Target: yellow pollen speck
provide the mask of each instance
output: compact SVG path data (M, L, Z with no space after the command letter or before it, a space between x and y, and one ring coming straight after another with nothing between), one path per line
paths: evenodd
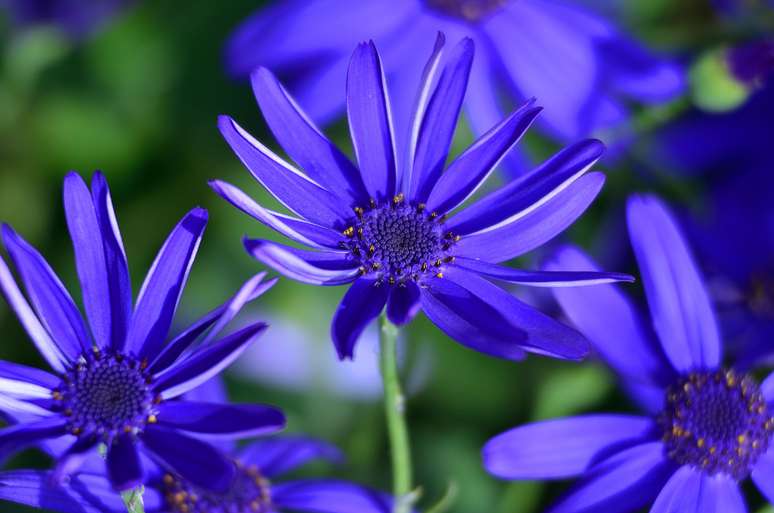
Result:
M343 231L343 235L344 235L347 237L352 237L354 234L354 227L350 226Z
M149 424L153 424L157 422L157 417L154 415L152 414L148 416L147 421Z
M697 441L697 447L700 448L704 447L705 443L705 441L703 438L699 438Z
M743 434L742 434L737 437L738 444L744 444L746 441L746 436Z
M436 277L439 278L443 278L443 276L444 276L442 272L440 272L436 274Z

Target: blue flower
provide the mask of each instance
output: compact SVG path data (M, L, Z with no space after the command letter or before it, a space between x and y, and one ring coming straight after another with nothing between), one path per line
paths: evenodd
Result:
M609 22L574 2L539 0L296 0L279 2L253 15L236 30L226 48L227 67L234 75L245 76L261 65L283 76L293 77L291 91L315 121L328 122L345 110L340 93L350 50L359 41L373 38L389 59L385 70L395 102L392 109L399 126L404 126L413 115L414 86L423 68L416 56L430 54L432 36L440 30L456 40L470 36L479 50L464 105L475 134L481 135L516 105L537 96L546 107L541 129L567 143L621 124L628 116L626 104L632 100L654 104L673 98L684 89L682 68L654 55Z
M269 406L196 403L176 399L226 368L266 327L258 322L215 341L215 337L245 304L273 286L259 275L248 281L232 299L215 309L170 340L169 330L207 221L207 211L196 207L172 230L147 275L133 308L127 261L106 182L101 173L94 174L91 191L77 174L69 173L64 184L65 211L74 251L88 326L67 290L42 256L7 225L2 226L2 240L19 273L32 307L19 289L4 260L0 258L0 287L34 344L55 373L0 361L0 410L19 422L0 431L0 458L32 445L57 442L68 446L57 462L55 473L58 477L70 473L103 443L107 450L106 464L111 483L119 490L131 488L144 481L144 459L155 459L199 486L223 489L235 473L230 462L208 444L190 436L194 433L214 437L234 437L275 431L285 426L282 412Z
M592 342L602 358L617 372L625 389L645 411L645 415L599 414L536 423L513 429L492 439L483 450L484 465L491 474L508 479L560 479L579 476L582 481L550 509L550 513L609 512L634 512L652 503L651 513L746 512L738 483L750 475L762 493L774 502L774 373L759 386L752 377L722 366L723 344L705 286L677 224L663 203L651 196L635 196L628 203L629 234L640 268L652 319L648 323L630 301L613 286L600 286L581 293L567 288L555 292L564 312ZM569 248L560 253L554 265L590 270L596 265L580 251Z
M314 249L302 249L264 240L245 240L246 249L257 259L293 280L324 286L351 284L333 319L332 337L340 358L352 358L357 337L387 304L387 315L394 324L407 324L420 309L450 337L476 350L506 359L522 359L525 350L562 358L581 359L586 353L586 343L580 335L524 304L486 279L540 286L580 285L631 279L623 274L524 271L497 265L532 250L559 234L585 210L602 187L604 176L599 173L584 174L602 154L603 144L592 139L570 146L527 175L486 196L457 213L452 213L476 192L511 147L517 142L541 110L529 102L502 120L444 169L473 58L473 43L468 38L452 49L445 67L439 64L444 57L443 39L440 35L422 83L408 152L413 158L403 171L396 158L393 127L381 61L373 43L362 43L354 52L347 77L348 123L359 167L354 166L306 117L272 74L262 67L252 75L254 90L266 120L285 151L297 162L305 174L278 157L227 116L219 118L222 135L255 178L296 217L266 210L233 185L213 180L212 187L231 204L292 240Z
M134 0L0 0L0 6L9 10L15 23L22 26L43 25L54 25L70 37L74 39L80 39L94 32L117 13L132 4Z

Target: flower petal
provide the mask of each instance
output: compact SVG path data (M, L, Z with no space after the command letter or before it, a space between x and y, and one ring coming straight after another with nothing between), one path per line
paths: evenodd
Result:
M563 359L581 360L588 352L588 345L584 338L574 330L561 324L522 302L490 282L466 270L450 266L444 271L444 277L433 279L427 283L427 287L420 289L423 309L429 318L450 337L475 350L498 357L517 360L523 358L523 350Z
M351 137L361 174L369 195L377 201L392 197L396 190L396 162L393 130L388 95L381 61L373 41L359 44L352 56L347 75L346 95L347 99L347 112Z
M517 257L534 249L549 241L570 226L588 207L600 191L604 182L604 176L600 173L591 173L578 179L542 205L526 214L463 237L454 247L455 255L483 259L489 262L501 262Z
M721 474L710 476L688 466L682 466L671 478L658 496L650 511L652 513L746 513L747 510L737 484L734 480Z
M669 364L657 344L655 335L641 317L640 313L626 296L616 286L609 285L583 289L556 289L554 295L565 313L576 327L589 339L604 360L629 382L635 382L640 385L661 386L667 385L674 377ZM578 271L597 271L598 267L589 257L575 247L565 247L557 252L546 269L564 269Z
M474 46L472 40L465 38L453 48L443 71L426 107L417 136L415 151L413 155L411 181L409 191L409 198L418 203L424 203L443 171L457 124L469 77L474 53ZM430 62L431 72L427 78L433 80L432 63L436 58L435 53Z
M677 371L686 372L696 369L712 369L719 365L722 351L717 323L709 298L697 266L677 225L664 204L654 196L634 196L629 199L627 207L627 217L631 242L639 265L655 329L667 356Z
M93 174L91 187L93 202L100 228L109 285L111 316L111 340L114 348L121 348L124 342L131 322L132 312L132 290L127 261L107 181L102 173L98 172Z
M462 235L481 230L494 225L526 215L554 197L587 172L603 154L605 147L601 140L587 139L564 148L531 172L514 179L496 191L478 200L470 206L454 214L447 222L447 228L453 232Z
M287 277L308 284L329 286L345 284L353 281L361 274L359 269L351 262L346 259L346 254L330 252L312 252L299 250L291 247L265 240L245 240L244 242L247 250L253 257Z
M159 424L207 438L243 438L269 434L284 428L286 423L284 415L279 409L269 406L254 404L221 404L178 400L164 402L159 405L159 412L157 416Z
M262 223L294 241L313 247L324 249L340 249L339 243L343 240L340 233L330 229L316 225L307 221L284 215L264 208L235 186L219 180L213 180L208 183L215 192L236 207Z
M65 178L63 195L67 223L73 245L76 267L81 284L83 303L95 343L103 350L111 346L112 316L110 285L101 235L102 231L98 220L91 193L82 178L74 172L70 172Z
M770 448L767 453L760 457L753 469L751 475L754 482L763 495L767 498L770 503L774 503L774 449Z
M774 373L771 373L764 381L761 386L761 390L763 395L766 400L770 405L774 405Z
M316 224L328 227L339 227L343 220L352 216L352 206L344 201L285 162L254 138L228 116L219 116L218 125L222 135L247 169L263 186L270 193L287 208L301 217Z
M634 277L626 274L620 273L593 271L568 271L562 270L540 271L523 270L463 257L455 258L455 264L466 269L488 277L507 282L538 287L575 287L605 284L617 282L634 282Z
M104 476L90 475L81 475L73 476L67 485L55 483L50 472L31 470L14 470L0 473L0 499L36 508L64 513L121 513L127 511L120 496L113 490L109 481ZM149 498L154 492L145 497L146 506L149 506Z
M8 303L16 314L19 320L42 356L56 372L64 372L70 360L53 340L27 302L15 281L3 258L0 256L0 287Z
M168 399L181 395L205 382L220 372L233 362L246 348L251 343L266 329L266 324L258 322L242 329L205 348L198 350L186 359L173 365L156 376L153 385L154 389L160 392L163 399Z
M593 465L629 446L641 443L652 434L655 427L654 422L647 418L621 415L591 415L572 418L539 422L518 427L492 438L484 447L482 453L485 469L499 478L518 480L567 478L583 474Z
M366 487L343 481L331 480L315 480L309 479L275 484L272 488L272 498L274 503L281 508L316 513L391 513L394 500L387 494Z
M81 315L63 284L42 256L29 244L14 232L10 226L2 225L2 237L6 247L19 272L33 306L40 320L57 345L70 361L75 361L85 352L91 349L91 342Z
M299 436L282 436L252 442L241 451L239 458L242 463L256 465L265 477L272 478L296 469L313 460L324 460L338 464L344 462L344 455L336 446L320 440Z
M15 424L11 426L0 429L0 461L17 452L46 439L55 438L64 434L66 429L66 419L58 415L52 417L20 424Z
M369 198L359 172L346 156L317 128L285 90L273 74L267 68L258 68L251 76L253 90L264 117L272 132L284 150L310 178L343 199L349 204L366 205Z
M126 434L119 437L110 447L107 456L107 469L110 480L118 491L124 491L135 487L143 483L144 479L144 473L138 451L137 444L133 438L133 435Z
M49 396L51 390L59 386L61 382L59 378L49 373L39 369L16 363L0 360L0 379L28 383L36 386L38 390L49 390ZM0 392L9 392L11 391L0 387Z
M413 282L408 282L402 286L394 286L391 288L387 303L387 316L391 323L401 326L410 323L421 308L420 300L419 289Z
M195 208L182 219L169 235L148 272L137 299L137 304L127 338L126 349L139 357L146 357L150 359L156 357L168 335L171 324L207 223L207 212L200 208Z
M674 470L672 465L665 457L663 444L659 442L650 442L624 450L593 467L580 483L548 510L549 513L587 513L601 511L608 513L627 513L641 509L652 501Z
M152 373L158 373L173 364L196 340L202 334L209 329L209 333L201 344L205 344L218 335L222 330L241 310L243 306L259 297L277 282L277 278L262 282L267 273L263 272L256 275L246 282L234 296L228 301L201 318L167 344L159 355L156 360L152 362L149 368Z
M343 297L333 317L331 328L331 335L338 354L339 359L354 359L354 348L361 334L368 324L378 317L385 305L388 297L389 287L382 284L378 285L376 280L365 278L358 278L349 288Z
M473 194L484 182L510 150L524 134L540 112L541 108L533 106L533 101L529 101L511 114L482 136L470 147L453 161L434 186L427 200L427 210L443 214L453 210Z
M142 435L142 440L147 448L155 454L162 462L168 468L196 486L204 487L215 492L225 492L230 486L235 474L235 469L231 460L207 443L185 435L173 429L156 425L149 425Z

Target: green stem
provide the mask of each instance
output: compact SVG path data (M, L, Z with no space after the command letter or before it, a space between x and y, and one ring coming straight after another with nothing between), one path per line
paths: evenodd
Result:
M405 418L405 398L402 392L401 387L397 359L397 350L398 328L387 320L386 315L382 314L380 318L380 367L383 380L386 420L391 449L391 454L393 478L393 490L396 500L394 513L408 513L411 507L412 475L411 453L407 425Z
M142 485L137 488L120 493L128 513L144 513L144 503L143 498L144 488Z

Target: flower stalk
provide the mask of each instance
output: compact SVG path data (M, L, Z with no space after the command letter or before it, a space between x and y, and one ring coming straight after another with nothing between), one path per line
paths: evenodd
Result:
M121 493L121 496L126 507L128 513L145 513L144 508L143 493L144 495L144 486L141 486Z
M402 392L398 367L397 351L398 327L392 324L383 313L380 317L380 366L383 382L385 411L388 434L390 442L393 479L393 491L396 501L393 513L407 513L411 510L412 472L411 452L408 429L405 417L405 397Z

